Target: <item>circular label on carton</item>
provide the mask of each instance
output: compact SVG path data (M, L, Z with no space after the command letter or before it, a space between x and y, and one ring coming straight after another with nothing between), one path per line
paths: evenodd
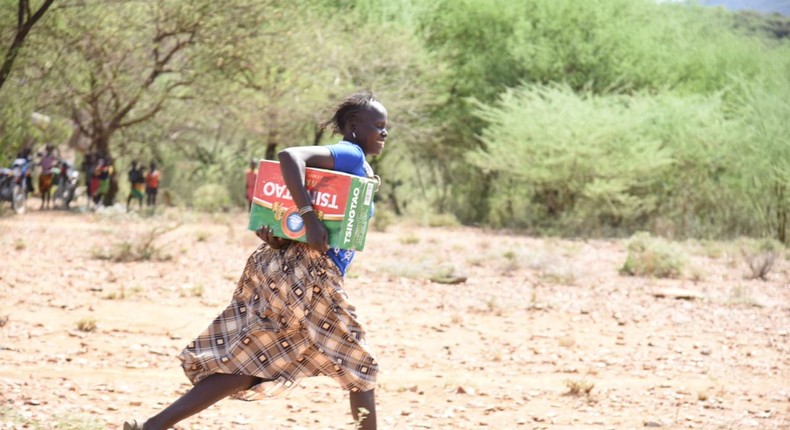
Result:
M305 229L304 221L295 208L289 208L283 216L282 221L283 234L292 239L296 239L304 235Z

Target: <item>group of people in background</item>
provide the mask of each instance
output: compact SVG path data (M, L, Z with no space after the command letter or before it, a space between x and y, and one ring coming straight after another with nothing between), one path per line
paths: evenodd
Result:
M109 195L117 193L117 182L113 185L113 179L116 173L115 164L111 158L96 152L90 152L84 155L80 169L76 170L72 164L62 159L55 145L46 145L43 151L39 151L35 156L29 147L23 148L17 155L16 163L26 164L26 193L34 192L34 183L33 168L39 167L40 171L36 183L41 199L41 209L49 209L54 203L53 189L64 187L69 181L70 173L77 175L70 181L77 185L77 177L83 176L87 198L87 208L96 210L115 198ZM136 200L139 208L156 206L158 193L162 175L155 162L151 161L147 167L137 160L133 160L127 174L130 189L126 202L126 211L131 211ZM248 204L248 210L251 209L259 161L252 159L245 171L245 197ZM67 209L69 204L63 204Z
M60 155L55 147L51 144L47 144L42 152L37 152L35 159L31 147L23 147L18 153L14 165L20 166L23 172L25 185L24 189L26 195L34 191L33 170L37 167L41 168L38 176L37 185L41 200L40 210L53 208L55 197L53 194L53 189L62 189L68 185L68 181L69 173L72 168L71 164L65 160L61 159ZM65 207L68 207L68 201L63 203Z
M85 156L82 167L85 174L88 200L88 204L95 209L105 204L112 187L112 180L116 173L114 164L110 158L96 153L90 153ZM131 211L133 200L138 200L140 209L142 209L144 196L147 207L155 207L161 175L160 171L156 167L155 162L151 162L147 171L139 161L133 160L128 175L128 179L130 183L130 191L127 201L127 211Z
M130 192L127 201L127 211L131 210L132 200L134 199L138 201L141 210L143 207L143 200L145 196L146 207L155 207L161 175L160 171L157 170L155 162L151 162L147 171L145 169L142 164L134 160L128 173L128 179L130 183Z
M111 181L115 171L111 161L106 157L99 155L92 154L85 157L83 164L86 166L86 178L88 201L94 210L104 204L105 198L110 193Z

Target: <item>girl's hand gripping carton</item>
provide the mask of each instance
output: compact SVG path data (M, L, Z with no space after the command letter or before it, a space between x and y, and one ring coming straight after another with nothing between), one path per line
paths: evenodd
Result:
M311 196L314 209L328 230L330 246L335 248L360 250L364 248L366 234L373 209L373 198L378 184L376 180L333 171L313 168L307 168L305 182L306 188ZM279 162L266 160L261 160L257 174L248 228L255 231L265 224L271 228L275 236L306 242L305 228L304 223L282 177Z

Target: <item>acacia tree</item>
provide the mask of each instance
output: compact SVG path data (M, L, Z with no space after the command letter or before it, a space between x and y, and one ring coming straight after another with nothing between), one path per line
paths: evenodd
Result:
M264 143L264 149L257 156L273 160L278 148L316 142L321 136L310 132L312 124L317 123L316 107L324 105L333 99L332 93L342 92L341 88L348 88L348 78L338 76L332 53L338 40L337 27L332 21L326 22L326 10L318 1L284 2L270 0L248 4L244 9L226 10L223 14L212 17L211 25L225 30L206 35L199 67L205 74L203 79L218 79L227 85L223 88L212 88L218 95L213 99L221 100L252 137Z
M745 199L751 203L749 220L753 220L760 230L758 234L764 236L771 236L785 244L790 243L790 152L788 141L790 134L790 125L787 120L790 110L787 99L790 94L790 85L785 78L787 72L790 68L789 56L785 54L772 71L761 82L743 82L739 89L738 118L744 128L744 137L729 151L739 154L737 184ZM780 52L787 54L790 50L786 45Z
M119 4L115 14L107 15L107 10L84 10L76 16L70 16L53 32L58 33L67 41L68 58L52 66L59 72L51 75L62 85L57 102L68 114L80 131L90 141L90 148L109 157L112 153L109 139L119 130L145 122L162 111L167 101L188 95L186 88L194 81L188 68L189 58L187 50L192 45L199 27L199 15L184 20L185 11L176 7L168 10L169 4L152 2L147 4ZM140 19L149 14L153 19Z
M16 25L13 31L13 37L11 43L4 56L2 64L0 67L0 90L2 88L9 75L14 63L25 40L33 27L42 17L48 10L55 0L46 0L34 11L31 9L30 0L18 0L17 15Z
M326 118L330 106L349 91L367 88L374 90L396 115L392 119L400 125L394 140L399 143L417 142L427 134L423 113L434 97L426 89L432 85L428 75L437 68L421 58L419 46L410 32L373 23L346 6L330 4L322 0L283 2L271 0L251 3L206 18L204 26L224 30L200 33L196 43L199 48L194 63L201 102L190 104L189 113L181 107L169 110L168 116L181 115L180 119L168 119L160 129L169 129L167 143L174 152L164 150L179 167L173 174L192 183L199 182L225 186L232 196L237 196L240 173L250 158L275 158L277 150L294 145L321 144L330 138L317 125ZM411 164L408 157L395 157L389 149L386 156L376 160L378 170L390 170L393 163ZM401 206L392 192L387 198L395 209ZM325 16L344 17L327 22ZM182 188L179 194L190 191Z
M41 74L41 81L45 82L49 91L41 96L48 99L50 108L73 122L76 132L85 144L80 150L94 153L112 160L113 154L112 138L117 132L146 122L162 112L170 100L190 97L189 86L195 81L190 66L192 45L201 26L201 18L211 11L210 2L184 4L175 1L151 2L117 2L113 8L88 4L75 8L63 9L56 19L48 20L46 29L36 38L41 47L49 48L48 54L55 58ZM106 198L106 205L113 202L117 184L114 178L110 192Z

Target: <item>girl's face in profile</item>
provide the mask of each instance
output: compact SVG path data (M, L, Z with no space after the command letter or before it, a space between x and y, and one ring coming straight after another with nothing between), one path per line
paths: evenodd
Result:
M358 113L353 124L353 129L356 136L356 142L363 150L366 155L379 155L383 150L388 134L386 128L388 124L388 115L386 110L382 104L377 101L373 101L368 109Z

